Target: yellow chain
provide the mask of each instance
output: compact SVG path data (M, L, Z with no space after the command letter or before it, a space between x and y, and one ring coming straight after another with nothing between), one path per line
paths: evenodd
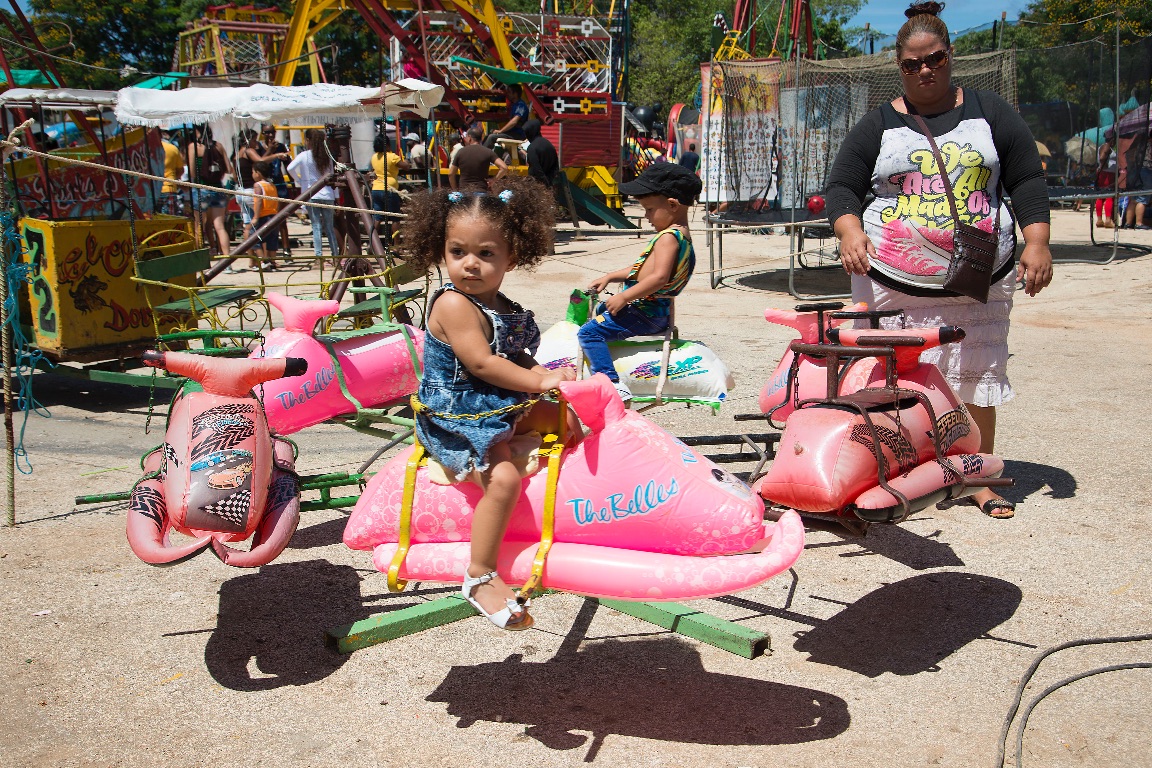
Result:
M520 403L513 404L496 409L475 414L458 414L434 411L418 399L414 393L411 397L411 405L414 413L452 420L480 420L488 417L501 415L529 409L542 400L542 397L532 398Z

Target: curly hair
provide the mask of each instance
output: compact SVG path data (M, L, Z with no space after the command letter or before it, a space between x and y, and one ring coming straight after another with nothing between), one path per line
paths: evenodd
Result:
M950 39L947 27L938 16L945 7L945 3L929 0L925 2L914 2L905 10L905 14L908 19L902 26L897 33L895 45L898 56L902 55L903 50L911 38L919 34L929 34L941 40L946 48L950 47Z
M409 265L422 274L444 260L447 225L452 217L467 214L482 214L498 225L509 245L517 266L532 270L552 251L554 228L554 200L551 192L532 179L512 177L493 181L491 193L451 193L446 190L432 190L414 195L403 211L408 215L398 228L402 239L399 249ZM449 194L464 196L457 202L452 202ZM506 190L511 193L506 201L499 195Z

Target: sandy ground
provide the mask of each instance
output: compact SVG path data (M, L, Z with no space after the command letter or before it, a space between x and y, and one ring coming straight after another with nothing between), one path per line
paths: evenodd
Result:
M502 634L475 618L342 657L323 646L323 629L444 594L435 584L392 597L365 553L349 551L340 542L345 512L308 513L287 552L275 563L251 572L230 569L208 555L165 570L141 564L124 542L124 505L73 507L74 495L126 489L134 481L139 454L161 441L161 419L146 433L147 393L38 376L35 389L53 417L30 419L24 439L35 471L18 479L19 526L0 530L4 652L0 665L0 766L414 765L789 766L992 766L1003 721L1021 676L1041 650L1072 640L1149 632L1152 585L1146 504L1152 416L1143 403L1152 369L1152 256L1123 250L1112 265L1059 265L1054 284L1037 298L1020 297L1013 315L1011 376L1020 395L1000 412L999 448L1018 484L1005 495L1021 502L1016 519L997 522L968 507L925 511L897 528L876 526L862 539L828 527L810 527L806 552L791 572L733 598L699 602L698 608L772 634L773 655L749 661L572 596L550 595L536 601L534 631ZM764 307L785 307L787 237L744 234L725 237L725 281L711 290L705 237L696 236L701 267L677 308L682 335L707 342L733 367L739 386L718 417L703 408L665 407L651 415L678 435L746 432L731 416L755 410L757 393L790 335L762 321ZM1024 735L1024 766L1152 766L1152 671L1143 669L1092 677L1058 690L1037 708ZM568 290L635 257L642 241L598 232L584 240L565 239L536 274L511 273L505 291L537 311L543 327L560 318ZM374 450L374 441L337 426L322 426L300 434L302 473L354 468ZM1025 700L1061 678L1104 665L1152 660L1152 643L1128 643L1065 650L1043 663ZM1055 223L1056 257L1099 257L1106 252L1086 246L1087 213L1058 212ZM841 271L803 272L798 284L812 292L844 289ZM1149 232L1124 233L1125 240L1152 245Z

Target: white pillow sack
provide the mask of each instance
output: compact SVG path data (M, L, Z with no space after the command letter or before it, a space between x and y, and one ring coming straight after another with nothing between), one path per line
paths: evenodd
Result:
M701 342L680 339L672 341L668 376L662 395L665 401L679 401L708 405L715 409L727 398L728 391L735 386L731 372L712 350ZM643 336L643 340L628 340L608 343L617 373L633 394L634 401L654 401L659 380L663 341L659 338ZM582 367L581 377L587 377L589 372L580 350L577 335L580 326L570 321L560 321L542 334L541 343L534 357L544 368L555 369L563 366Z

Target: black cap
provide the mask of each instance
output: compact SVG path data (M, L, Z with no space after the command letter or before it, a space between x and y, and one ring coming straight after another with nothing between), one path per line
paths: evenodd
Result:
M619 193L637 197L654 194L677 199L681 204L692 205L702 188L702 182L697 175L682 165L665 162L658 162L645 169L641 175L634 180L619 186Z

